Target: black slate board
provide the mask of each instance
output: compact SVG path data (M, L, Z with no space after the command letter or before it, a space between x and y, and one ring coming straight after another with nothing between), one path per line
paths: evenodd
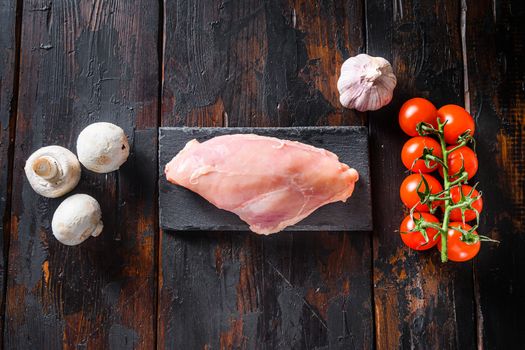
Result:
M338 202L322 207L297 224L286 229L292 231L372 231L372 225L370 180L369 171L368 131L366 127L309 127L275 128L160 128L159 135L159 211L160 226L165 230L239 231L248 231L248 226L234 214L217 208L198 195L184 188L167 182L164 173L164 167L185 145L189 141L193 139L204 141L213 137L227 134L250 133L298 141L331 151L338 155L341 161L356 169L359 173L360 179L357 183L353 194L346 203Z

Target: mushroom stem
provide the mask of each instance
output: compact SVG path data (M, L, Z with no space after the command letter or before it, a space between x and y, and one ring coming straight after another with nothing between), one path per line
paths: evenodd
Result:
M81 171L80 164L77 158L72 152L65 148L57 145L43 147L32 153L25 163L24 170L30 185L40 195L50 198L57 198L71 191L79 182Z
M32 167L35 174L44 179L49 180L53 179L59 175L60 171L60 166L57 161L53 157L47 156L41 156L35 160Z
M91 234L91 236L96 237L101 233L103 229L103 225L102 221L99 221L97 224L97 225L93 230Z

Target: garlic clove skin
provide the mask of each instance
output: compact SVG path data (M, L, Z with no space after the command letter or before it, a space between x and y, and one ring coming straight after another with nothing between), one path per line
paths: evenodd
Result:
M102 232L103 226L101 215L101 209L99 203L91 196L84 194L77 194L67 198L59 205L54 214L52 220L52 231L54 236L63 244L71 246L80 244L91 236L97 237Z
M363 112L376 110L386 105L391 101L397 81L390 64L386 59L379 57L373 57L366 54L360 54L346 60L341 67L341 73L337 85L340 95L340 101L343 106Z
M122 128L111 123L103 122L98 122L90 125L82 130L77 139L77 152L79 161L88 169L97 173L108 173L119 169L122 164L126 161L129 155L129 146L127 137Z
M69 192L74 189L80 180L81 172L80 164L76 156L70 151L63 147L54 145L41 148L34 152L27 160L24 169L27 178L33 190L44 197L53 198L59 197Z

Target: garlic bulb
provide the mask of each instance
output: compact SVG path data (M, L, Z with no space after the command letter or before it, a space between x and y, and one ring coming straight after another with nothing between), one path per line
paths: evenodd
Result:
M391 100L397 81L390 64L386 59L379 57L373 57L366 54L360 54L346 60L341 67L341 73L337 85L340 95L340 101L343 106L361 111L374 111L388 104Z

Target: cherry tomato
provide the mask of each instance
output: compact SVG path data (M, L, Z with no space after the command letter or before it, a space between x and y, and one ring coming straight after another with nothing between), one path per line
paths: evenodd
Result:
M429 101L423 98L412 98L404 103L401 108L399 114L399 123L402 130L410 136L417 136L418 134L416 129L417 123L424 122L431 124L437 129L437 124L436 120L437 112L436 107Z
M416 173L420 172L425 173L429 173L437 169L436 162L430 162L431 167L430 168L426 166L424 160L415 160L423 155L424 148L433 149L432 154L438 157L442 157L441 145L435 140L429 137L424 137L418 136L410 139L404 144L401 155L402 161L406 168Z
M475 130L475 123L472 117L464 108L457 105L450 104L442 107L437 111L437 118L439 118L441 122L448 121L444 128L444 133L445 141L449 144L456 144L458 137L464 133L468 130L470 130L470 135L473 135Z
M459 186L455 186L450 189L450 192L453 204L457 204L461 198L460 188ZM478 197L479 193L475 188L473 191L471 186L466 185L462 185L461 190L466 198L471 191L473 192L470 196L472 198ZM450 219L456 221L462 221L461 209L457 208L450 211ZM465 211L465 221L471 221L476 219L476 214L474 210L469 209ZM476 209L480 214L483 207L483 202L481 197L472 203L472 207Z
M419 196L417 192L417 187L421 181L421 177L424 177L428 183L431 193L434 194L441 192L443 190L442 186L438 180L432 176L427 174L410 174L402 183L400 189L400 196L402 201L407 208L413 208L417 203L416 210L422 212L430 212L427 204L421 205ZM422 183L419 191L423 193L426 189L425 183ZM438 202L434 202L432 207L437 207L441 204Z
M419 250L420 251L429 249L436 245L440 237L433 238L436 236L437 230L432 228L427 228L426 231L429 241L427 244L423 235L420 231L408 232L415 228L415 223L410 216L405 217L401 224L400 229L400 234L403 241L407 246L415 250ZM427 213L420 213L414 212L414 218L418 219L422 216L427 222L439 223L439 221L434 215Z
M470 179L477 173L478 167L478 160L475 152L467 146L464 146L448 154L447 161L449 169L448 173L452 179L457 178L456 174L461 170L462 164L468 175L468 179ZM443 171L442 167L439 167L439 173L443 178ZM455 146L448 146L447 150L451 149Z
M448 259L452 261L459 262L463 262L471 259L479 253L480 247L480 240L474 243L464 242L462 239L462 233L454 228L461 228L467 231L471 229L470 225L459 222L453 222L449 224L447 240L447 251ZM438 248L441 252L441 239L438 242ZM476 230L472 234L477 235Z

